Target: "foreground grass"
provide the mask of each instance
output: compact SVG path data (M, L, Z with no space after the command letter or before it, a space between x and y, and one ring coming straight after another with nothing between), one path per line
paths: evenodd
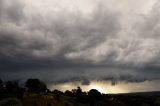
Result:
M160 106L160 97L158 96L152 96L150 97L146 96L140 97L142 96L125 96L113 95L115 96L109 95L103 95L103 99L99 100L94 100L94 105L89 103L82 103L76 100L76 98L71 96L67 96L62 94L58 96L52 93L38 93L40 94L35 93L31 93L25 92L22 99L20 99L13 97L6 98L1 100L0 102L0 106Z

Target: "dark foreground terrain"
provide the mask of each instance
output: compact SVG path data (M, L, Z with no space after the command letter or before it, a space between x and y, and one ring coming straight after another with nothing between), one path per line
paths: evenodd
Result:
M160 92L145 92L137 93L117 94L101 94L98 90L94 89L91 89L91 90L87 92L83 92L81 88L79 87L70 91L69 90L64 92L62 92L58 90L51 91L47 89L46 85L44 83L37 79L28 79L25 84L25 87L20 87L17 81L9 81L5 83L3 83L0 79L0 106L160 106Z

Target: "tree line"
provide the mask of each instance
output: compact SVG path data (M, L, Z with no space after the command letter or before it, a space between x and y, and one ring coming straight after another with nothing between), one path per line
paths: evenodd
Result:
M15 98L21 99L23 98L24 92L30 93L43 94L51 93L54 94L55 98L59 101L61 100L60 96L63 95L70 96L68 97L73 97L76 102L85 103L91 102L90 104L93 106L95 100L100 100L102 98L102 94L97 90L96 89L92 89L88 92L83 92L81 88L79 87L75 88L77 89L72 89L71 91L67 90L64 92L60 91L56 89L52 91L48 89L47 88L46 84L38 79L29 79L25 82L25 86L24 87L20 87L18 82L16 81L7 81L5 84L0 78L0 100L8 97L17 97Z
M67 90L64 92L60 91L56 89L52 91L48 89L47 88L46 84L38 79L27 79L23 87L19 85L18 81L8 81L4 83L0 78L0 106L13 106L13 105L17 106L60 106L56 104L51 103L55 101L52 101L48 102L50 99L46 102L46 105L45 104L41 105L37 103L42 100L47 97L50 98L55 98L57 104L58 103L62 105L63 106L137 106L160 106L160 97L158 96L142 96L144 97L139 96L119 95L101 94L98 90L94 89L92 89L87 92L84 91L79 87L76 88L71 90ZM31 104L27 105L26 103L28 102L28 98L32 101ZM67 101L67 103L63 105L61 103L65 101ZM35 99L34 103L33 100L34 95L36 95Z

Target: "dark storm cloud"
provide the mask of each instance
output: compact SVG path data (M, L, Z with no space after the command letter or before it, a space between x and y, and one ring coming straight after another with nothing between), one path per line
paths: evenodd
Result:
M18 5L20 4L13 2L11 2L12 10L11 14L2 9L1 11L8 15L5 20L13 18L12 13L19 18L15 18L11 21L3 21L3 17L0 30L0 40L1 46L0 50L1 52L1 56L5 57L7 61L8 60L22 62L23 64L23 60L31 61L36 60L41 60L42 62L46 60L61 61L66 60L66 56L73 52L81 52L86 51L93 48L102 43L106 40L108 36L114 36L119 32L120 28L117 15L106 10L99 6L93 13L86 16L81 13L72 13L68 12L68 13L61 12L53 16L48 21L48 16L46 16L35 14L30 18L26 20L21 24L14 24L22 18L17 14L25 14L23 13L19 13L23 11L23 7ZM81 57L80 60L84 60Z
M59 84L67 83L74 82L81 82L81 85L90 85L90 80L82 76L81 77L80 76L76 77L68 78L69 79L65 78L64 80L60 80L53 82L50 83Z
M71 77L71 76L67 79L68 78L64 78L64 80L59 80L53 83L58 84L60 84L74 82L81 82L81 85L90 85L91 82L89 81L99 81L97 82L103 81L107 81L111 82L112 87L113 86L116 85L120 82L131 83L139 83L147 81L158 80L155 78L151 78L147 77L149 78L142 76L135 76L127 74L125 75L126 74L122 75L124 74L118 76L114 75L108 75L106 74L104 75L100 77L100 76L96 78L90 77L91 76L87 76L83 77L85 76L77 77L79 76L75 77Z
M121 11L115 12L102 5L98 5L91 13L84 13L80 11L72 12L66 9L62 9L58 11L52 11L50 10L41 12L41 10L29 10L28 4L22 1L16 0L12 1L6 0L0 0L0 71L0 77L5 78L9 76L8 80L18 78L20 79L32 77L37 77L48 81L52 81L56 83L61 83L78 81L82 83L82 85L89 85L91 80L110 80L114 86L118 81L133 82L142 82L148 80L156 79L160 78L159 69L160 65L159 58L160 51L159 42L159 19L159 10L158 12L159 4L155 5L150 13L143 17L139 16L140 18L135 17L137 21L129 30L128 26L132 23L126 23L127 27L122 25L123 20Z
M132 83L138 83L143 82L149 80L148 78L144 78L141 76L140 78L140 76L126 75L122 75L117 77L113 76L112 78L112 76L108 76L107 78L107 76L101 79L103 81L111 81L111 85L113 85L113 86L119 83L119 82ZM149 79L152 80L154 79Z

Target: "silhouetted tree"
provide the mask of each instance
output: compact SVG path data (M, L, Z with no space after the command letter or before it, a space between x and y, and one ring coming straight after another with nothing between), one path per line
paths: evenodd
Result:
M4 98L6 95L5 88L4 90L3 83L3 82L0 78L0 100Z
M15 92L13 91L15 90L20 87L19 86L19 85L17 81L9 81L6 83L6 87L7 91L11 92Z
M99 91L95 89L91 89L88 93L89 100L90 104L90 106L94 106L94 105L97 100L101 100L102 96L100 92Z
M3 86L3 82L0 78L0 88L4 87Z
M76 90L78 89L72 89L71 91L74 96L76 95Z
M54 94L55 94L56 100L59 101L60 101L60 95L62 95L64 93L56 89L55 90L51 92Z
M42 82L38 79L28 79L25 84L25 88L26 86L28 90L30 92L40 93L38 92L46 92L47 88L47 86Z
M19 88L19 83L16 81L8 81L6 84L5 89L6 87L6 91L9 95L16 96L18 98L22 98L23 96L24 89L20 87Z
M92 89L88 92L88 96L92 98L100 99L102 95L101 94L98 90L94 89Z
M71 91L67 90L66 90L64 94L67 96L73 96L73 93Z
M82 89L79 87L77 87L76 92L77 95L81 95L82 93Z
M87 96L85 91L84 93L80 87L77 87L77 89L72 89L72 94L75 98L76 101L82 103L87 103Z
M75 93L76 97L76 101L80 101L81 102L83 97L83 93L81 88L79 87L78 86L75 92L76 94Z
M47 88L46 93L51 93L51 91L52 90L48 89Z

